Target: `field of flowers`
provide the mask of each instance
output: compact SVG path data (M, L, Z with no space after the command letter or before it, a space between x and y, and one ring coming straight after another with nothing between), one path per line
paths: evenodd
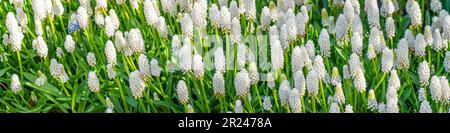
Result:
M0 0L0 112L6 113L21 112L55 112L68 113L91 112L122 113L146 112L157 113L163 112L182 113L333 113L446 113L450 111L450 88L448 78L450 71L450 14L450 1L441 0L247 0Z

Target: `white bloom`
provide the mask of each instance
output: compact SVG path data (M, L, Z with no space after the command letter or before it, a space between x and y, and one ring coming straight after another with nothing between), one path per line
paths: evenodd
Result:
M269 28L271 21L271 16L269 8L266 6L264 6L261 13L260 21L260 25L264 30Z
M168 30L164 17L160 16L158 19L158 21L156 25L156 28L159 33L160 36L164 38L167 37L168 31Z
M193 22L189 14L185 13L184 13L182 18L180 22L181 23L181 27L183 35L190 38L193 36Z
M216 72L213 77L212 82L213 80L213 87L214 95L218 97L221 97L225 95L225 83L224 78L222 74L223 73L217 72Z
M419 112L422 113L432 113L432 109L428 101L426 100L422 101L421 103Z
M114 9L110 9L109 11L109 15L111 18L112 23L115 25L115 28L113 29L117 30L119 28L120 24L119 18L118 18L116 13Z
M265 96L263 100L263 109L267 111L271 111L272 110L271 107L272 109L272 104L269 96Z
M90 71L88 75L88 86L91 91L95 93L99 92L100 88L100 84L98 79L96 73L92 71Z
M388 81L388 86L396 90L396 91L400 90L401 85L400 80L397 74L397 72L394 68L390 73L390 77Z
M313 68L313 70L309 72L306 78L307 83L308 95L312 97L316 97L318 93L319 87L319 78L315 70Z
M236 74L236 76L234 80L235 85L236 95L240 97L244 97L250 94L250 81L249 76L246 70L244 69L242 70Z
M95 67L96 63L96 58L94 54L95 53L89 52L86 57L87 59L88 65L92 67Z
M353 111L353 107L351 105L347 104L345 107L345 109L344 113L355 113Z
M236 100L234 108L234 112L237 113L243 113L243 109L242 104L240 100Z
M45 1L37 0L32 0L32 8L34 12L34 18L41 20L46 18L46 10L45 3L46 5Z
M380 53L384 48L381 44L380 30L379 32L378 28L374 27L372 28L371 28L370 32L369 41L369 45L372 45L376 53Z
M418 98L419 102L425 101L427 99L426 96L426 92L424 91L427 91L423 88L420 88L418 94Z
M301 113L302 111L302 106L301 99L299 95L299 90L298 90L294 88L295 89L290 90L289 95L289 104L292 112L295 113Z
M273 70L274 69L281 69L284 65L284 56L283 51L281 47L280 41L277 39L273 41L274 42L270 44L271 60Z
M158 66L158 61L156 59L152 59L150 62L151 74L152 76L159 77L161 73L161 69L159 65Z
M447 80L446 76L440 76L441 88L442 94L441 101L445 102L449 102L450 98L450 87L448 82L448 78Z
M302 71L296 71L294 74L294 88L299 90L300 96L301 97L303 97L305 95L306 91L306 83L305 78Z
M246 58L247 46L246 48L245 44L244 44L239 43L235 45L237 50L237 54L236 54L237 56L236 57L237 69L240 69L244 67L245 66Z
M89 16L87 11L84 7L80 6L77 11L77 19L78 23L82 29L84 29L88 28L89 24Z
M362 38L361 33L357 32L353 32L351 42L352 48L352 52L358 54L358 55L362 55L363 51L363 36Z
M424 32L425 41L427 46L432 46L432 44L434 40L433 39L433 32L431 28L431 26L427 25L426 27L425 25Z
M68 77L67 73L65 71L64 66L56 61L56 59L51 59L50 68L50 74L56 79L63 83L67 82L69 78Z
M144 8L144 16L146 21L148 25L153 26L155 26L158 21L158 15L156 11L155 6L153 4L153 0L145 0L143 10Z
M446 72L450 72L450 51L447 51L445 55L444 62L443 62L445 69Z
M430 9L435 13L439 13L442 9L442 5L440 1L441 0L431 0L430 5Z
M176 88L177 93L179 102L182 104L186 104L187 103L189 99L188 88L184 80L179 80L181 81L178 81Z
M145 52L145 50L144 41L140 30L136 28L132 29L131 29L128 34L127 39L130 49L134 52L132 53L139 54Z
M319 44L321 55L325 57L329 57L331 53L330 51L331 49L331 45L328 32L324 27L320 33L319 38L319 42L318 42Z
M285 80L284 79L280 85L279 91L278 93L280 101L281 106L285 106L285 107L289 106L289 97L291 88L289 84L290 84L289 81Z
M426 44L424 36L420 33L416 36L415 40L414 49L414 54L419 57L422 57L426 55L426 48L427 44Z
M330 106L329 113L341 113L339 107L339 105L335 102L333 102Z
M445 45L442 39L441 34L439 29L435 29L433 33L433 38L434 44L433 42L433 47L435 51L439 51L444 49Z
M319 77L318 77L319 79L324 81L326 80L326 76L328 73L326 69L324 64L323 59L320 55L317 55L314 60L314 62L313 66L317 73Z
M341 82L341 80L338 69L337 67L333 67L332 72L331 80L331 84L335 86Z
M48 50L47 45L45 41L42 37L43 36L38 36L37 38L32 41L32 45L34 50L36 50L37 54L42 58L46 58L48 53Z
M267 73L266 82L267 80L267 85L270 89L274 89L275 85L274 78L272 74L273 73Z
M17 74L13 74L11 77L11 86L10 84L11 88L11 91L16 94L18 93L22 90L22 86L20 82L20 80Z
M226 6L222 6L220 10L220 12L221 18L219 18L220 20L220 26L222 29L222 31L227 31L231 30L231 15L228 8Z
M382 60L381 67L381 71L383 72L387 72L391 71L392 67L393 69L393 64L394 56L393 51L387 47L383 50Z
M241 27L240 22L238 18L233 18L231 22L231 29L230 40L232 44L233 44L237 43L235 44L241 43Z
M396 28L395 25L394 19L392 17L388 17L386 20L386 33L389 38L391 38L395 37Z
M95 23L100 26L104 26L105 20L105 18L102 11L98 10L96 10L95 13L94 20L95 18Z
M354 82L353 82L355 87L357 90L357 91L361 93L365 91L367 86L365 76L364 78L364 73L362 69L360 68L359 67L356 71L356 74L354 78Z
M147 56L144 54L140 54L139 58L138 59L138 66L140 74L144 79L151 76L151 70L149 62Z
M436 101L441 101L441 100L443 96L442 91L442 87L440 81L440 79L436 76L435 75L431 78L430 83L430 87L429 85L431 95L433 100Z
M417 70L419 78L419 81L421 86L425 86L429 84L430 74L430 69L428 65L427 61L424 60L424 61L420 63L418 68Z
M114 79L116 77L116 73L114 69L112 64L107 64L106 66L107 70L107 74L109 79Z
M375 94L373 89L371 89L368 94L368 99L367 108L370 110L376 110L378 107L378 105Z
M381 13L382 16L385 17L392 15L392 14L395 10L395 8L393 2L390 0L382 0Z
M110 16L106 16L104 19L105 22L104 23L105 28L104 28L105 30L105 34L106 32L107 37L111 37L114 36L116 28L116 26L113 22L111 17Z
M254 85L258 83L259 79L259 74L257 68L257 66L255 62L250 62L248 68L249 75L251 84Z
M211 23L212 26L217 28L220 27L221 19L221 11L220 13L219 9L216 4L211 4L211 6L209 10L209 19Z
M43 86L47 80L47 77L44 75L46 74L44 74L40 71L38 71L38 73L39 77L35 80L35 84L38 86Z
M114 43L117 50L121 52L124 52L127 47L129 49L127 45L127 41L123 35L124 34L120 31L116 31L115 34L115 41Z
M161 3L162 9L169 14L169 15L174 16L176 15L178 11L177 10L177 4L175 0L162 0L160 1Z
M411 25L414 26L418 26L422 25L422 15L420 7L417 1L413 0L411 4L411 6L409 12L407 8L407 12L409 16L411 19ZM411 0L407 1L410 2L411 2Z
M75 43L71 35L70 34L66 36L65 40L64 45L66 52L71 53L73 53L75 49Z
M409 50L407 41L404 38L399 41L396 51L395 49L396 55L396 64L397 68L402 69L408 69L409 67L409 57L408 53Z
M134 70L136 71L131 72L129 76L129 87L134 98L137 99L142 97L143 96L143 92L146 86L144 80L141 78L140 73L138 70Z
M248 20L255 20L256 18L256 9L255 0L246 0L244 1L245 15Z
M194 76L198 79L202 79L204 75L204 66L202 56L199 54L195 54L193 57L192 67L194 74Z
M217 72L221 73L225 73L226 69L225 58L224 52L222 47L219 47L215 50L214 55L214 64L216 71Z
M191 70L192 56L192 50L191 41L190 39L186 37L183 42L184 44L181 49L180 52L181 52L180 54L181 58L180 67L183 72L187 72L187 71Z
M293 73L294 72L298 71L302 69L304 65L303 59L301 58L304 58L302 54L301 48L299 46L295 46L292 52L291 61L291 65Z
M108 40L105 46L105 53L108 65L109 64L115 65L116 63L116 50L114 44L113 45L112 41Z
M334 97L335 102L337 102L339 104L344 104L345 102L345 96L343 92L343 89L341 83L337 83L336 85Z
M5 23L6 27L8 30L10 34L9 35L9 43L11 44L11 48L13 52L20 51L22 46L21 47L22 41L23 37L24 38L23 34L20 30L20 28L18 25L18 23L13 13L12 12L8 12Z
M336 24L336 37L338 40L343 41L347 39L348 33L348 27L349 25L347 19L346 21L346 16L345 16L342 14L341 13L338 17Z

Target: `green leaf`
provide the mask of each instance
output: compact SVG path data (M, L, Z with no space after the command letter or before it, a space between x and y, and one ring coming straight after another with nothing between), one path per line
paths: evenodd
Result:
M0 77L2 77L6 72L6 71L10 69L10 67L6 67L8 68L1 69L0 72Z
M129 97L130 96L125 96L126 102L132 106L132 107L136 107L138 103L138 101L133 98Z
M166 107L171 109L175 112L182 110L184 110L182 109L184 108L179 105L173 104L166 101L154 101L155 105L158 105Z

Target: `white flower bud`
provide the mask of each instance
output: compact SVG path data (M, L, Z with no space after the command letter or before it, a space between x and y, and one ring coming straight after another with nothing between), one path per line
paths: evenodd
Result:
M213 77L212 82L213 80L213 85L214 95L217 97L223 97L225 94L225 83L224 78L222 74L223 73L217 72L216 72Z
M329 113L341 113L340 110L339 105L335 102L333 102L330 106Z
M319 38L319 42L318 42L319 44L321 55L325 57L329 57L331 53L330 51L331 49L331 45L328 32L325 28L323 28L320 33Z
M394 55L392 50L387 47L383 50L383 52L381 66L381 71L386 73L390 71L393 67Z
M77 11L77 19L78 23L82 29L84 29L88 28L89 24L89 16L87 11L84 7L80 6Z
M98 79L96 73L92 71L90 71L88 75L88 86L91 91L95 93L99 92L100 88L100 84Z
M64 45L66 52L71 53L73 53L75 49L75 43L71 35L70 34L66 36L65 40Z
M193 57L192 67L194 74L194 76L198 79L202 79L204 75L204 67L203 60L200 54L195 54Z
M116 73L114 69L112 64L108 64L106 65L107 71L107 75L109 79L114 79L116 77Z
M237 113L243 113L243 109L242 104L240 100L236 100L234 108L234 112Z
M289 105L289 97L291 88L289 84L290 84L288 80L283 80L281 84L280 85L279 91L278 93L280 101L281 106L288 107Z
M377 110L378 106L378 105L375 94L373 89L371 89L368 94L368 98L367 109L371 110L374 111L372 110Z
M176 89L178 97L179 102L182 104L187 104L187 103L189 99L188 88L184 80L179 80L181 81L178 81L177 85L177 89Z
M263 100L263 109L267 111L271 111L272 109L272 104L269 96L265 96Z
M134 52L132 53L139 54L145 52L145 50L144 41L140 30L136 28L129 30L129 32L127 38L129 45L130 49Z
M96 63L96 58L94 54L95 53L89 52L86 57L87 59L88 65L92 67L95 67Z
M140 73L138 70L134 70L136 71L131 72L129 76L129 87L134 98L137 99L142 97L143 96L143 92L146 86L144 80L141 78Z
M313 70L309 72L306 78L307 84L308 95L314 98L315 97L317 96L319 88L319 77L314 69L311 69Z
M48 50L47 45L45 41L42 37L43 36L38 36L37 38L32 41L32 44L33 48L41 58L46 58L48 53Z
M113 45L112 41L108 40L105 46L105 53L108 65L109 64L115 65L116 63L116 50L114 44Z
M147 56L144 54L140 54L139 58L138 59L138 66L140 74L144 79L151 76L151 70L149 62Z
M236 76L234 80L235 85L236 95L240 97L244 97L250 94L250 81L249 76L246 70L244 69L242 70L236 74Z
M417 70L419 78L420 85L423 86L424 86L428 85L430 77L430 69L428 65L427 61L424 60L424 61L420 63L418 68Z
M291 110L291 112L296 113L301 113L302 111L302 106L301 99L299 95L299 90L298 90L294 88L295 89L290 90L289 95L289 103Z
M20 92L21 90L22 92L22 86L20 82L20 80L17 74L13 74L11 77L11 86L10 84L11 88L11 91L16 94Z

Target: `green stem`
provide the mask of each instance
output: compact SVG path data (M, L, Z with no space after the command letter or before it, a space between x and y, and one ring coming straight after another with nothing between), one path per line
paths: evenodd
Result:
M19 63L20 72L21 80L23 80L23 70L22 65L21 56L19 51L16 51L17 56Z

